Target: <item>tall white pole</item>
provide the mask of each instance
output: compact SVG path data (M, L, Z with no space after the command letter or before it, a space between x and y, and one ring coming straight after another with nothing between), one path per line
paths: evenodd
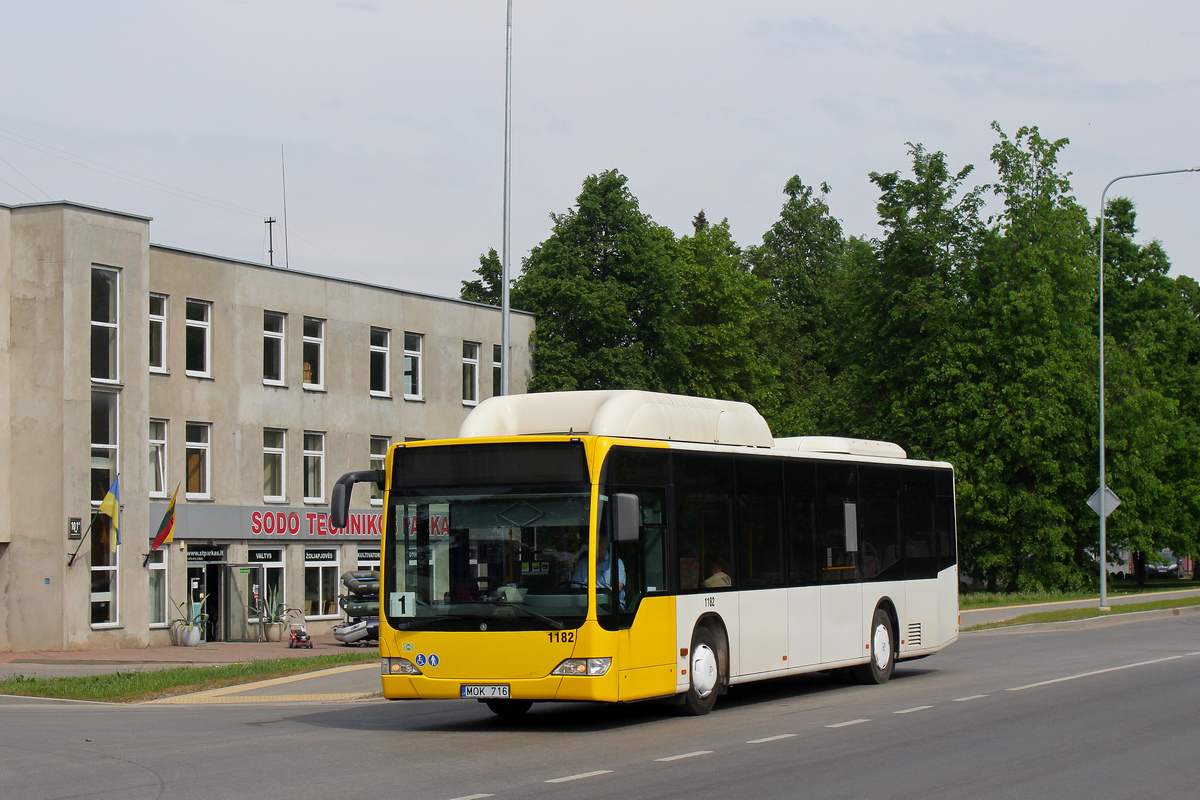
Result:
M510 308L509 287L510 255L510 212L511 190L510 184L511 124L511 74L512 52L512 0L507 1L506 52L505 132L504 145L503 231L501 289L502 328L501 357L501 379L500 394L505 395L509 394L510 352Z
M1105 440L1105 369L1104 346L1104 235L1106 210L1105 205L1107 192L1112 185L1121 180L1135 178L1166 175L1200 171L1200 167L1126 175L1115 178L1106 185L1102 193L1100 208L1099 275L1099 484L1098 506L1099 524L1100 601L1100 609L1107 610L1107 551L1106 530L1107 508Z

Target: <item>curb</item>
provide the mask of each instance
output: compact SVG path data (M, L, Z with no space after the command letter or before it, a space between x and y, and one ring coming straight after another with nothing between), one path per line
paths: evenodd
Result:
M1187 615L1200 613L1200 606L1187 606L1182 607L1102 615L1084 619L1053 622L1028 623L976 630L960 631L960 635L983 634L994 634L1072 630L1108 626L1164 617Z

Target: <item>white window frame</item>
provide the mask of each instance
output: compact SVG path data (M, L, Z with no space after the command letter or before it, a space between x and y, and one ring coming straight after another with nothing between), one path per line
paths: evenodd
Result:
M120 332L119 328L120 312L120 270L93 264L89 277L94 284L96 273L108 273L113 276L111 305L112 321L94 319L94 309L89 307L89 316L91 320L89 346L89 375L91 368L94 344L95 329L99 328L108 331L111 343L111 375L103 377L92 375L91 380L96 383L117 384L120 380ZM90 299L95 290L93 285L89 294Z
M150 418L149 423L148 437L150 462L149 466L149 483L150 487L149 496L153 498L163 498L168 497L167 443L169 427L169 421L165 419ZM154 428L156 424L161 426L161 437L155 437ZM154 485L156 478L162 480L160 485L157 489Z
M371 326L369 334L369 373L368 378L371 397L391 398L390 385L390 329ZM382 360L383 389L375 389L373 385L375 370L375 362L378 357ZM374 341L376 333L383 333L383 345L376 345Z
M287 498L287 469L286 447L287 441L287 429L273 428L263 428L263 472L264 484L263 501L269 503L286 502ZM279 494L269 496L266 492L267 457L277 457L279 465L278 469L279 479ZM277 433L281 436L279 446L268 446L266 439L268 433Z
M380 470L386 470L387 454L391 444L391 436L371 435L369 449L369 463L371 469ZM375 506L381 506L383 501L383 494L376 483L372 483L370 490L370 505Z
M89 622L92 629L114 628L120 626L120 571L118 567L120 560L120 550L119 535L115 553L111 552L106 544L104 548L105 563L96 563L99 530L92 537L93 559L90 565L90 586L94 586L97 575L107 575L109 579L109 592L89 592ZM119 474L120 410L120 394L116 391L95 387L91 393L91 401L94 405L97 394L112 397L111 429L109 433L110 442L91 442L89 454L93 459L98 451L107 455L103 457L112 464L112 471L107 481L111 486L112 478ZM92 622L92 604L104 602L110 603L110 620L103 622ZM92 498L90 504L94 516L103 501L103 496L99 499ZM88 439L96 439L94 427Z
M150 335L149 369L151 373L165 374L169 372L167 363L168 343L168 328L167 323L168 301L168 295L156 293L150 293L148 307L149 328L151 332L157 327L159 334L159 353L154 353L154 336ZM162 307L160 314L154 313L153 307L156 300L161 301ZM156 355L159 363L155 364Z
M405 331L404 338L404 396L406 400L422 400L424 384L422 371L423 367L422 359L424 334ZM409 392L409 385L408 377L411 373L416 390L415 392ZM415 348L410 348L410 336L416 344Z
M326 500L324 496L325 476L325 432L305 430L303 434L303 490L304 494L303 501L307 503L322 503ZM309 491L310 460L315 461L319 494L311 495ZM320 449L310 448L310 437L315 437Z
M212 378L212 302L193 298L185 298L185 375L190 377L207 378ZM202 371L188 368L188 350L190 346L188 329L200 329L203 333L203 357L204 363ZM204 320L193 319L188 315L188 311L192 306L204 308Z
M149 616L152 621L155 613L154 590L154 584L157 579L162 581L162 604L158 609L161 614L162 622L150 621L149 629L166 629L169 625L170 612L169 573L166 561L167 550L165 546L148 554L147 567L149 571L148 590L148 604Z
M316 365L317 373L317 381L310 381L307 376L302 375L302 387L307 390L324 390L325 380L324 349L326 319L305 316L303 320L302 335L302 365L309 362L303 361L309 345L315 345L317 349L317 360ZM307 333L307 329L310 322L316 323L318 327L318 334L314 336Z
M287 318L286 313L264 310L263 330L264 346L263 384L273 386L286 386L286 340ZM272 343L277 349L279 372L279 379L267 378L266 372L265 349L268 343ZM267 329L267 317L278 318L280 325L280 330L276 332Z
M212 498L211 474L212 470L212 423L188 421L185 424L185 497L189 500L207 500ZM203 491L197 492L190 491L190 485L187 480L191 470L188 462L193 452L200 453L203 460ZM191 426L198 426L205 431L205 438L203 442L192 439L190 430Z
M330 613L322 614L320 608L315 609L318 613L308 614L306 609L305 618L310 620L315 619L334 619L340 617L340 613L337 608L336 597L339 589L340 559L340 548L305 548L304 594L304 601L308 603L308 569L313 568L318 570L317 603L324 593L326 576L332 581L332 605ZM334 552L334 559L332 563L328 561L309 561L309 553L330 551Z
M464 406L476 406L479 401L479 367L481 344L477 342L463 341L462 371L463 378L462 389L462 400ZM473 356L468 353L473 350Z

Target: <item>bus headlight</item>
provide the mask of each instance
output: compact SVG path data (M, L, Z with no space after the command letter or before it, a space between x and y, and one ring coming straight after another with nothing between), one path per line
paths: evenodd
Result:
M589 676L601 676L606 674L611 664L611 658L573 658L565 660L552 670L551 674L562 676L568 675Z
M411 662L404 658L397 657L393 658L381 658L382 675L420 675L424 674Z

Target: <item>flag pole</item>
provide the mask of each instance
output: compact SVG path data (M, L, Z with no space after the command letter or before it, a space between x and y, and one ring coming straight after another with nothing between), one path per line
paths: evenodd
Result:
M88 535L92 529L97 518L102 513L98 508L94 513L88 527L80 538L80 541L74 552L70 555L67 566L72 567L77 555Z

